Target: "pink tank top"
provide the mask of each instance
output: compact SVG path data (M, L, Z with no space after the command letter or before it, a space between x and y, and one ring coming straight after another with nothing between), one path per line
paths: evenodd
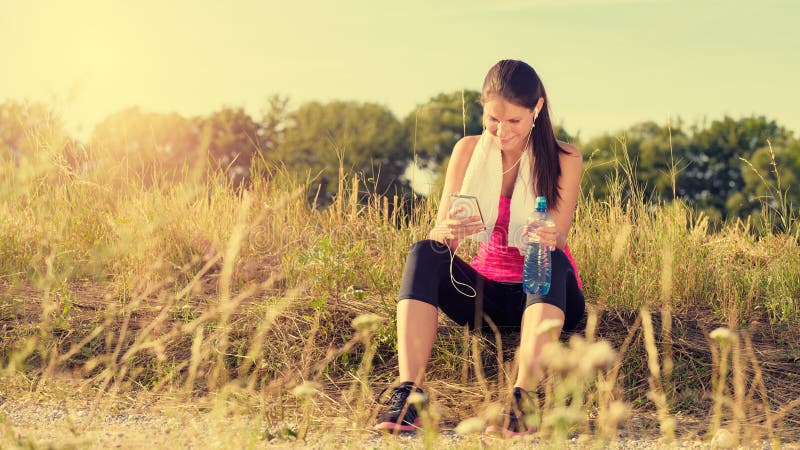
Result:
M497 220L488 242L481 242L477 253L472 262L472 266L485 277L495 281L513 283L521 283L524 262L524 258L516 247L509 247L507 237L510 218L510 204L511 198L500 195ZM582 290L582 285L576 265L566 245L564 251L572 267L579 286Z

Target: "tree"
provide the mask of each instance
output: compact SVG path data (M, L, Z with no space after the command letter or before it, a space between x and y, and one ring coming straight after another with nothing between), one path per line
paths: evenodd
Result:
M673 168L678 172L685 166L683 157L689 145L690 138L684 133L679 124L673 127L659 125L649 120L632 126L617 137L605 134L591 140L584 146L583 151L586 162L587 173L583 182L585 187L593 187L595 194L602 197L609 194L608 179L616 174L626 178L630 174L645 198L668 199L672 197L673 178L671 172ZM625 175L626 169L632 173Z
M482 123L483 108L480 102L480 92L472 90L465 90L438 94L419 106L403 120L406 146L412 150L414 160L412 164L416 164L416 170L410 164L404 176L410 183L412 178L412 170L422 171L421 179L432 180L434 186L442 184L445 170L455 143L466 135L480 134L483 128ZM425 186L413 186L422 193L426 191Z
M479 101L481 93L471 90L439 94L420 105L404 119L404 126L406 130L406 146L414 151L422 166L437 166L449 157L455 143L465 135L473 135L482 133L482 118L483 108Z
M266 158L271 153L276 152L278 148L283 141L288 124L289 117L288 108L289 98L277 95L273 95L268 98L266 109L262 112L262 116L258 132L261 144L261 150Z
M185 166L194 166L198 162L199 133L200 119L188 119L176 113L163 114L143 112L137 107L131 107L110 115L95 126L90 142L94 153L99 156L104 154L114 161L123 161L146 180L154 176L160 178L177 178Z
M255 154L261 150L260 126L241 108L225 108L213 113L202 121L201 141L209 161L215 169L223 171L234 184L238 186L248 181L250 177L251 162Z
M724 217L738 214L742 207L741 201L731 201L730 198L741 191L744 186L742 158L751 159L754 152L769 140L774 144L781 145L791 137L789 132L775 122L760 116L735 120L729 117L714 121L710 127L695 132L685 156L689 165L679 178L679 195L687 199L700 209L716 209Z
M772 145L764 146L755 151L752 156L742 167L742 177L744 184L742 190L729 198L726 207L741 216L763 211L764 206L785 216L794 214L795 219L799 218L797 212L800 207L800 190L797 186L800 182L800 140L794 139L783 145Z
M276 152L269 156L272 161L281 163L291 170L298 173L310 172L314 177L319 173L320 197L327 200L334 194L340 161L346 174L352 171L363 173L367 180L372 182L377 193L388 193L391 189L401 187L403 183L400 176L411 157L410 149L404 148L402 128L395 116L384 106L372 103L334 101L329 103L311 102L302 105L288 115L288 125Z
M51 108L43 103L24 101L20 102L10 100L0 104L0 160L12 161L18 166L22 161L35 157L36 153L43 150L59 149L66 144L69 137L58 114Z

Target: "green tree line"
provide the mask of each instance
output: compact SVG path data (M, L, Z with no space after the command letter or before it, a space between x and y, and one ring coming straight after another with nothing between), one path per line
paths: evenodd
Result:
M435 95L404 118L397 118L385 105L352 101L308 102L291 109L286 97L272 96L266 101L260 117L252 117L240 108L225 107L206 116L186 117L176 114L148 113L134 106L110 115L96 125L87 143L70 136L56 112L45 104L8 100L0 104L0 157L20 165L45 148L60 145L65 162L79 171L96 168L100 154L125 163L145 182L161 179L175 179L194 171L216 170L224 172L233 184L246 185L252 176L268 176L271 170L286 170L311 180L323 203L334 195L340 167L348 173L356 172L379 194L408 196L412 189L407 171L412 164L442 178L453 145L461 136L481 133L481 110L478 91L459 91ZM583 149L585 163L584 192L600 198L614 193L614 180L624 175L637 182L647 200L668 201L678 197L714 219L743 218L766 207L791 213L800 205L800 190L795 187L800 177L800 142L789 129L762 115L737 119L726 117L703 124L641 122L616 133L606 133L584 141L557 126L558 137Z

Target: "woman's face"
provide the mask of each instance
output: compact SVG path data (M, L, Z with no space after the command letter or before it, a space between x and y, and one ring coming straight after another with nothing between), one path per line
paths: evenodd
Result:
M495 142L502 150L512 152L521 152L525 146L532 128L534 116L534 110L511 103L499 96L495 95L490 97L484 104L484 123Z

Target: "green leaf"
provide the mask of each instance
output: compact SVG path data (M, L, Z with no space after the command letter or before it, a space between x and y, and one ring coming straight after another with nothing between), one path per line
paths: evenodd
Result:
M326 299L322 297L320 297L309 301L308 305L313 308L317 309L321 309L325 307L327 303Z

